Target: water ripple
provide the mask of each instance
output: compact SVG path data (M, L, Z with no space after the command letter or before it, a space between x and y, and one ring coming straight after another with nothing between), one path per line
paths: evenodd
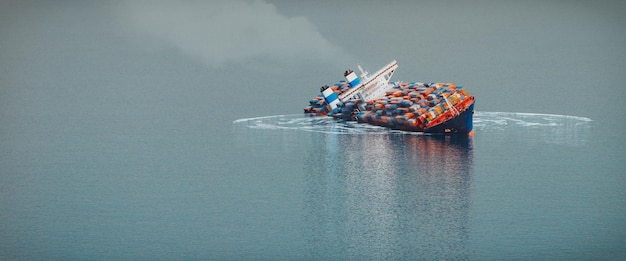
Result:
M301 114L293 114L289 115L278 115L238 119L232 123L258 129L272 129L276 130L283 129L307 131L334 134L378 134L399 133L409 135L424 135L424 133L420 133L392 130L387 128L354 122L337 120L331 117L325 116L309 116ZM476 112L474 116L474 129L478 132L482 131L503 130L510 128L521 129L537 129L550 130L580 128L588 127L593 120L585 117L563 115L532 113L506 112Z

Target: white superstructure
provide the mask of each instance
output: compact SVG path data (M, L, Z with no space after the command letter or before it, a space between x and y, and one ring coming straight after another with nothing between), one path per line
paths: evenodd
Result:
M338 97L341 102L353 99L362 99L363 101L367 101L378 98L383 97L385 93L393 87L390 83L390 79L395 71L398 67L397 63L395 60L376 72L370 77L366 71L364 71L359 65L358 67L361 72L361 76L357 77L355 72L351 71L347 71L345 75L348 82L350 83L351 89L343 93Z

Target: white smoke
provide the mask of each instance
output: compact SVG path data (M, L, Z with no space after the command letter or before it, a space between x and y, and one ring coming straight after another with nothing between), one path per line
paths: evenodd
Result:
M342 52L319 33L313 24L303 17L287 17L278 13L275 6L263 1L219 0L216 1L129 1L122 6L122 18L134 29L164 40L186 55L199 58L209 65L217 67L226 63L241 63L260 58L270 58L279 63L288 63L296 59L327 62L342 56Z

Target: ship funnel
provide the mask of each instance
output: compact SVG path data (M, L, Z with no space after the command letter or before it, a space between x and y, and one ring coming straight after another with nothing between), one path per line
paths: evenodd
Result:
M361 83L360 79L353 70L349 70L345 72L344 75L346 78L346 79L350 85L351 88L355 88L356 87Z
M329 106L331 110L333 110L338 107L337 106L337 105L340 101L337 94L329 86L325 85L326 86L322 86L320 90L321 90L323 96L326 102Z

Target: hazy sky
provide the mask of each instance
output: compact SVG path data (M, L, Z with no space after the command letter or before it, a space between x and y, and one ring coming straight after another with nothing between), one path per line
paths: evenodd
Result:
M275 60L284 61L299 59L309 59L329 62L342 56L341 48L330 43L306 17L280 15L275 6L262 1L225 1L129 1L119 6L119 11L124 22L135 30L135 32L149 34L174 46L186 55L198 58L210 66L219 66L225 63L240 63L249 61L259 57L270 57Z
M395 58L401 66L393 79L408 81L450 81L468 87L478 97L477 110L571 114L594 118L604 114L599 110L593 110L582 105L600 103L615 111L621 111L619 97L626 93L619 85L625 81L626 45L624 3L615 1L385 1L242 1L125 1L99 2L51 1L3 1L0 5L0 82L4 112L17 112L26 102L16 102L17 98L30 100L43 99L52 107L67 106L67 94L87 95L70 101L101 105L100 111L118 108L122 98L140 100L145 108L157 107L158 102L175 98L187 106L197 105L196 110L206 109L200 97L210 101L218 91L221 99L234 102L233 110L243 113L270 114L299 111L322 84L331 84L341 79L343 70L362 65L371 72ZM253 104L274 101L281 96L280 106L249 109ZM597 95L582 95L592 89ZM59 97L50 101L43 97ZM554 99L570 101L563 104Z

